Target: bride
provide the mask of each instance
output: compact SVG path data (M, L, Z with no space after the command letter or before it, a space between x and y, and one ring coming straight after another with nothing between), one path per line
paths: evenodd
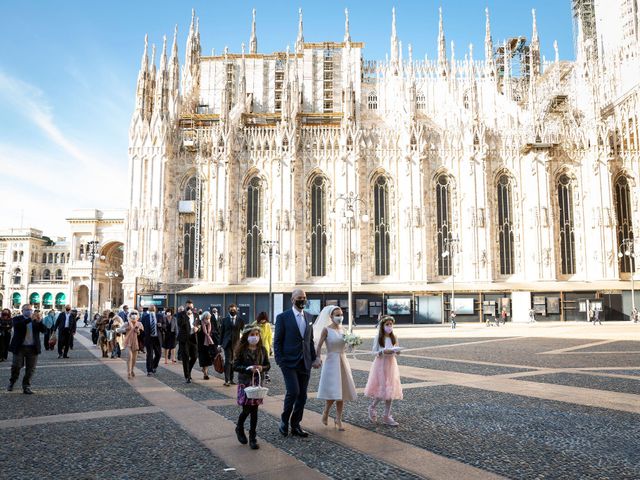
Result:
M317 398L327 400L322 417L323 424L327 426L329 413L334 401L336 404L336 410L335 425L338 430L343 431L342 422L342 417L344 402L355 400L357 396L355 386L345 352L345 343L343 339L343 330L341 326L343 319L343 312L338 306L327 306L321 312L314 324L314 337L319 339L315 350L320 357L322 345L326 343L327 354L322 366Z

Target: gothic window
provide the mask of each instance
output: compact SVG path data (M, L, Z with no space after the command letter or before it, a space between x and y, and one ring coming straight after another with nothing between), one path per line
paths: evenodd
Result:
M14 270L12 278L12 283L15 285L19 285L21 282L21 270L18 268Z
M621 175L616 179L614 186L614 195L617 225L617 237L618 245L622 245L625 240L634 241L632 219L632 211L629 182L627 176ZM619 269L621 273L630 273L635 271L635 263L634 258L630 255L625 255L624 252L619 252L624 254L619 257Z
M326 210L327 182L324 176L318 175L313 178L310 192L311 202L311 276L322 276L326 275L326 247L327 243L326 232Z
M426 99L424 94L420 93L419 93L416 98L416 107L418 110L422 110L426 109Z
M45 253L43 253L42 259L42 263L46 263L47 259L47 254Z
M45 269L43 272L42 277L43 280L50 280L51 276L50 271L49 269Z
M369 110L376 110L378 106L378 100L377 95L375 91L371 91L373 92L370 92L367 98L367 105Z
M183 241L182 256L182 278L196 278L195 263L196 239L196 217L194 213L186 213L182 219L182 237ZM197 178L193 175L186 183L182 192L182 201L196 201L198 185Z
M559 212L560 248L561 264L561 273L565 275L570 275L575 273L575 245L574 222L573 193L573 186L571 180L568 175L563 174L559 177L557 185Z
M373 188L374 192L374 220L375 252L375 275L383 276L390 274L390 230L389 199L389 181L385 175L380 175L375 179Z
M48 263L53 263L53 255L54 254L50 253L48 255Z
M197 180L195 176L189 179L186 184L183 191L183 196L182 200L187 201L195 201L196 199L197 184Z
M247 190L246 232L245 236L246 242L246 278L253 278L260 277L260 257L262 238L262 231L261 227L262 221L262 197L261 180L257 177L253 177L250 181Z
M451 236L451 186L450 177L445 174L440 174L436 181L436 218L437 224L436 229L438 252L438 275L443 276L447 276L451 274L451 255L443 255L447 250L447 246L445 240Z
M500 264L500 275L510 275L514 273L514 251L513 210L512 194L513 196L512 182L510 176L506 174L502 174L498 179L497 188L498 226L497 232L498 237Z

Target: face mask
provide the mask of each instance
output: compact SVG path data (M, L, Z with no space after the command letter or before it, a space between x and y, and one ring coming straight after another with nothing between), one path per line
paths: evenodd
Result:
M344 317L342 316L335 316L337 317L333 317L332 320L335 324L339 325L342 324L343 320Z
M384 330L386 334L391 334L393 331L393 327L391 326L386 326L385 325Z
M232 316L236 316L236 312L237 314L236 310L230 310L230 315Z
M248 343L252 345L256 345L259 341L259 337L254 335L248 337Z
M66 309L66 312L70 312L70 309Z
M33 311L34 310L24 310L23 312L23 316L26 318L31 318Z
M306 303L306 300L296 300L294 304L300 310L301 310L305 307Z

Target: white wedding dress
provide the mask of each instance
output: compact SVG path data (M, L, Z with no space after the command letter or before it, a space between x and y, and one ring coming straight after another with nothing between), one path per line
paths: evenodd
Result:
M357 395L350 367L345 354L345 343L343 339L343 331L331 328L327 328L327 334L325 343L327 352L322 365L320 380L317 396L318 399L351 401L356 399Z

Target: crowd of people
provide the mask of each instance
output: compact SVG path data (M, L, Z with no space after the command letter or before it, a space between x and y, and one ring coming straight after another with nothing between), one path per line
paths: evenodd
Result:
M128 379L134 379L138 353L146 355L146 376L154 376L163 356L165 364L181 361L185 382L192 383L192 372L197 360L205 381L209 379L209 370L214 364L217 371L224 374L224 387L236 385L237 403L241 408L236 426L237 441L258 449L257 436L258 407L263 403L272 357L281 370L286 390L279 428L281 435L304 437L309 435L301 426L312 368L321 369L317 398L326 400L321 422L326 426L334 403L336 407L334 422L336 429L343 431L342 417L345 402L356 400L357 394L346 353L347 343L342 324L345 315L339 306L326 306L316 318L305 310L307 299L304 291L297 289L291 294L291 308L277 315L274 332L266 312L260 312L254 322L249 323L240 315L237 305L230 303L226 317L220 318L215 307L209 312L196 309L190 299L174 313L171 308L158 310L153 304L141 312L124 304L118 312L106 310L92 319L92 338L101 351L103 358L121 358L126 350ZM78 312L67 305L60 314L50 310L44 318L41 312L26 303L18 316L6 309L0 313L0 361L7 358L7 351L14 353L8 391L12 391L24 365L23 392L32 395L31 382L41 350L40 333L44 335L45 349L52 350L57 342L58 358L69 358L79 317ZM393 330L395 319L390 316L381 316L372 350L374 356L364 394L372 399L367 413L371 422L377 422L377 404L384 402L383 424L393 426L399 425L391 415L392 402L403 397L396 357L401 349ZM245 432L246 418L249 418L249 437ZM324 346L326 350L323 363L321 353Z

